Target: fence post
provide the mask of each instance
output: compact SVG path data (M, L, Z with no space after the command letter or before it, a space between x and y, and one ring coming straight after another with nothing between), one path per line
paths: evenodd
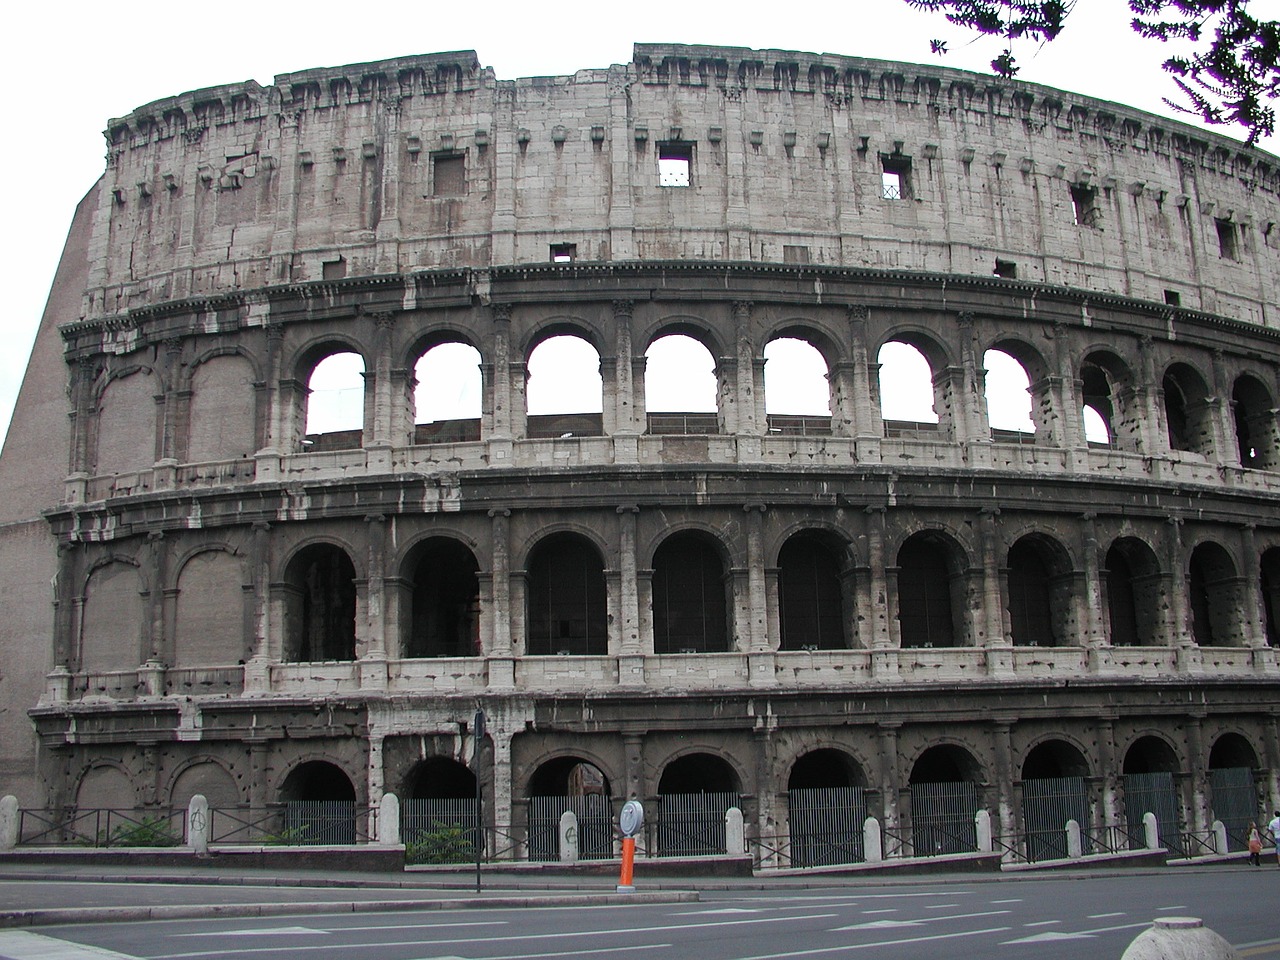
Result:
M579 856L579 828L577 815L571 809L563 812L559 820L558 843L560 863L577 863Z
M202 856L208 853L210 833L210 818L208 802L206 796L199 794L194 794L189 801L187 815L187 842L195 854Z
M7 795L0 799L0 850L10 850L16 846L19 838L19 804L17 798L12 795Z
M1067 855L1069 859L1081 859L1083 852L1081 825L1074 819L1069 819L1065 826L1066 833Z
M870 863L879 863L883 861L882 830L879 822L875 817L869 816L864 820L863 827L864 859Z
M744 824L742 811L736 807L731 807L726 811L725 818L726 853L730 856L742 856L746 851Z
M981 808L975 815L975 826L978 852L985 853L990 853L994 850L990 811Z
M1229 852L1229 848L1227 830L1225 824L1220 820L1215 820L1212 825L1212 833L1214 844L1214 851L1218 854L1225 854Z
M377 825L377 842L381 844L397 845L401 843L400 804L398 797L393 793L385 793L379 803Z
M1152 812L1148 812L1144 814L1143 819L1145 845L1147 849L1157 849L1160 845L1159 839L1158 822L1156 815Z

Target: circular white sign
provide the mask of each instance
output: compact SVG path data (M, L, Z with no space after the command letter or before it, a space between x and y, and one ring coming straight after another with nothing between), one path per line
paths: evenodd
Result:
M630 800L623 805L619 818L619 827L624 836L631 837L636 835L643 825L644 817L642 804L636 800Z

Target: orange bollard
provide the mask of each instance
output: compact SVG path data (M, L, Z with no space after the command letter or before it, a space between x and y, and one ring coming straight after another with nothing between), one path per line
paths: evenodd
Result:
M622 854L620 878L617 888L617 892L631 892L635 889L632 882L633 876L635 845L635 838L629 836L622 839Z

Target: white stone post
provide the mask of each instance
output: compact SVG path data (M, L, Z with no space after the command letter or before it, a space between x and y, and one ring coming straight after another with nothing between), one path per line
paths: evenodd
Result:
M1160 847L1158 828L1158 821L1156 815L1152 812L1146 812L1143 817L1143 821L1145 841L1145 845L1147 849L1156 849Z
M20 810L17 798L12 795L7 795L0 799L0 850L10 850L16 847L19 837Z
M1067 855L1069 859L1080 859L1083 855L1081 825L1074 819L1069 819L1066 824Z
M579 856L579 836L578 819L574 811L565 811L560 818L558 840L560 862L573 864L578 862Z
M1215 932L1204 927L1202 919L1187 917L1163 917L1155 920L1152 927L1138 935L1130 944L1123 954L1121 960L1165 960L1169 958L1195 958L1199 960L1239 960L1240 955L1229 942Z
M1227 832L1225 825L1221 820L1214 820L1211 827L1215 852L1219 854L1226 854L1229 850Z
M726 839L726 851L729 856L740 856L746 852L743 811L736 807L731 807L726 812L725 817Z
M883 846L881 825L875 817L868 816L864 821L863 826L864 860L869 863L879 863L883 861Z
M397 845L402 842L401 835L400 803L397 796L393 793L384 793L378 805L377 840L380 844Z
M200 856L207 855L210 837L211 820L207 798L201 794L194 794L189 801L187 816L187 843L195 854Z
M984 853L993 853L993 840L990 811L981 808L975 815L975 823L978 851Z

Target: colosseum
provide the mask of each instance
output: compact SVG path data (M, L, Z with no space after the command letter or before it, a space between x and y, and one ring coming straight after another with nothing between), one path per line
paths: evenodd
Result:
M480 790L492 857L552 858L560 812L579 811L585 855L613 855L607 820L631 797L647 808L649 855L724 851L723 814L736 806L759 863L799 865L977 850L983 811L1007 856L1052 858L1067 818L1081 824L1084 852L1125 849L1155 812L1163 848L1190 855L1280 802L1280 431L1280 159L1178 122L1054 89L937 67L771 50L638 44L631 62L555 77L500 81L469 50L301 72L160 99L108 124L106 170L76 212L0 464L5 615L0 627L0 789L51 822L87 810L171 811L201 793L226 823L253 824L321 800L348 804L355 835L387 794L437 820ZM1025 387L1025 423L1009 426L987 386L999 362ZM354 420L321 422L318 400L345 388ZM445 407L432 385L467 383L468 409ZM884 850L862 848L866 817L882 825ZM698 389L706 402L672 402L672 382ZM351 386L332 388L318 374L340 368ZM914 413L893 405L905 389L924 404ZM770 399L807 386L807 404ZM574 387L576 402L532 401Z

